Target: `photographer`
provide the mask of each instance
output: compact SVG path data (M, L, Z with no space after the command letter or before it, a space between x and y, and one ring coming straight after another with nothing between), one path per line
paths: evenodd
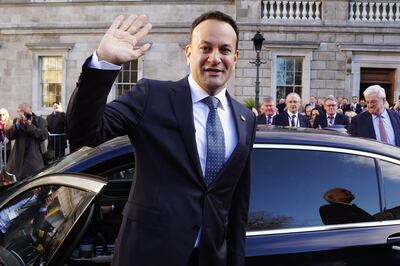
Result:
M7 171L15 175L19 180L27 177L43 167L44 165L41 149L41 142L47 139L48 133L46 120L32 113L30 106L26 103L23 103L18 106L17 110L18 116L14 119L13 124L6 132L7 138L11 140L15 140L14 147L13 145L7 165Z

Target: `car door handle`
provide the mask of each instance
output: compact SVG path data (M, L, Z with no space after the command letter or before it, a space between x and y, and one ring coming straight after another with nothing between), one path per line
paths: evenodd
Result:
M396 234L391 236L390 235L387 239L387 242L391 247L393 250L400 251L400 246L397 244L400 244L400 235Z
M389 244L393 244L397 243L400 244L400 236L389 236L387 239L387 243Z

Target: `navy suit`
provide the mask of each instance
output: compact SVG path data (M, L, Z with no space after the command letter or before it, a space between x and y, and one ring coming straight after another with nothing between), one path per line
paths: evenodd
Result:
M123 96L107 104L107 96L119 71L106 71L84 67L78 85L71 98L68 108L68 122L70 143L74 149L83 145L93 146L120 135L128 135L134 147L136 184L132 188L123 212L123 219L116 245L113 265L158 266L186 266L192 252L200 227L202 227L199 257L199 266L244 265L244 252L245 226L247 221L250 187L250 153L255 135L255 116L251 111L227 95L235 121L238 143L230 157L212 183L206 186L200 164L196 145L192 98L187 77L176 82L143 79Z
M272 124L278 126L289 126L289 115L287 111L285 111L275 116L274 116ZM299 113L298 114L298 122L300 127L303 127L308 128L309 126L309 121L307 117Z
M365 111L356 116L352 118L351 123L349 130L349 133L354 136L362 137L367 138L376 139L376 136L374 128L372 119L372 115L367 111ZM390 118L394 132L395 138L395 144L400 147L400 115L396 112L390 109L386 109Z
M313 128L320 128L318 127L324 128L328 126L327 115L325 114L321 114L316 116L313 126ZM348 117L342 114L337 113L335 118L334 125L343 125L347 128L349 125L349 121Z
M265 114L261 114L257 116L257 124L260 125L267 125L267 121L268 119L266 115ZM273 118L275 115L271 117L271 123L272 125Z

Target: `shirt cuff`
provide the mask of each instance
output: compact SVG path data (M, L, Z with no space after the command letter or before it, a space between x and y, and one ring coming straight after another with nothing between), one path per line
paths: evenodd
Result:
M104 60L99 61L98 58L97 53L95 50L88 65L91 68L99 69L104 70L120 70L122 67L120 65L116 65L108 62Z

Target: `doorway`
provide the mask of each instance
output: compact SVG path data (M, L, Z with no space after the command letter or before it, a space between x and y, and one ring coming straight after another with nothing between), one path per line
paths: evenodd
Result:
M363 93L365 89L372 85L379 85L385 89L386 98L390 106L394 105L395 101L394 97L395 93L395 81L396 69L384 68L360 68L361 75L360 84L360 90L359 99L364 99Z

